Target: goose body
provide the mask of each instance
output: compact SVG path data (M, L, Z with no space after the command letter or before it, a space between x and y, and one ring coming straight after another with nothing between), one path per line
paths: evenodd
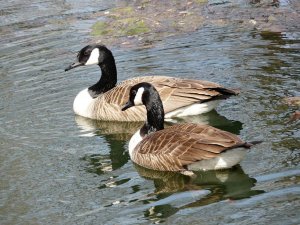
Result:
M176 125L164 129L164 112L162 103L159 94L151 84L147 83L141 83L132 87L130 94L130 98L122 110L126 110L131 107L142 104L146 106L147 116L147 120L143 127L134 134L129 143L129 153L132 160L139 165L150 169L166 171L203 170L214 170L230 168L240 162L244 157L247 151L254 143L248 143L242 140L237 136L231 133L206 125L189 123Z
M67 68L66 71L79 66L97 64L100 66L102 73L100 80L92 86L81 91L76 97L73 104L73 109L76 114L85 117L98 120L117 121L145 121L146 117L146 112L143 106L139 106L122 113L119 108L126 102L126 98L128 98L131 87L139 83L144 82L153 84L161 97L165 111L165 118L179 117L202 114L210 111L218 105L220 99L225 99L238 93L236 91L224 88L217 84L212 82L189 79L183 79L165 76L146 76L138 77L126 80L117 85L117 72L114 58L110 50L101 45L91 45L84 48L79 52L77 58L78 60Z

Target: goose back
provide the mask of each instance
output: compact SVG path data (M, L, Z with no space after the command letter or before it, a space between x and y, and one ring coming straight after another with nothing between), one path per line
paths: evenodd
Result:
M141 142L136 146L131 156L132 160L136 163L142 166L150 169L168 171L179 171L186 170L188 166L198 161L214 158L230 149L241 147L246 147L246 142L243 141L237 136L228 132L220 130L211 126L195 124L180 124L156 132L145 136Z
M230 97L229 96L237 93L235 91L223 88L218 84L206 81L176 78L165 76L143 76L124 81L112 89L97 97L93 103L93 110L92 108L93 119L106 120L129 121L146 121L146 111L143 106L139 106L129 109L124 112L120 112L120 107L125 103L128 98L131 87L141 82L145 82L152 83L159 93L163 103L165 113L171 112L174 110L197 103L211 101L217 99Z

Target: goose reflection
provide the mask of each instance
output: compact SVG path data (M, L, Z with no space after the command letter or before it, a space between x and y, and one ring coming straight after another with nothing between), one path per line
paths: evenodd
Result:
M120 168L127 163L130 158L128 153L126 150L127 142L124 140L117 140L109 135L105 135L107 136L104 136L107 144L110 149L109 154L105 155L103 154L93 154L87 155L82 158L81 159L87 162L86 171L92 173L98 174L99 175L104 173L108 171L116 170Z
M142 126L143 122L127 122L105 121L94 120L75 115L75 121L80 129L81 133L81 136L101 136L106 142L110 151L108 155L98 154L93 154L84 156L81 160L87 161L88 164L85 169L89 172L98 174L99 175L105 172L113 170L120 168L127 163L130 158L126 150L127 140L129 140L134 132Z
M141 177L148 179L153 180L155 188L155 195L160 194L171 194L175 192L193 190L200 190L205 189L211 191L211 195L216 195L218 200L227 199L240 199L249 197L254 194L257 192L251 189L255 186L256 180L248 176L243 170L240 165L238 165L230 169L223 170L201 171L196 171L194 172L196 176L190 177L177 172L159 171L151 170L140 166L136 164L133 164Z
M177 172L166 172L150 170L137 165L135 165L136 169L141 177L148 180L153 180L155 188L155 192L149 195L150 199L142 201L148 206L144 213L145 217L150 219L159 221L163 218L166 218L174 214L181 209L186 208L203 206L224 200L236 200L250 197L265 192L261 190L254 190L251 188L255 187L256 181L255 179L248 176L239 165L236 166L230 169L217 171L201 171L195 172L196 177L189 177Z
M76 115L75 120L82 133L81 136L102 136L106 137L108 134L112 138L116 140L129 140L134 133L145 123L143 122L128 122L106 121L102 121L89 119ZM169 121L166 121L166 127L174 124L175 123L192 123L207 124L215 127L221 129L237 134L239 134L242 127L242 123L238 121L229 120L225 117L220 115L214 110L208 113L200 115L173 119Z
M178 118L173 118L172 121L167 121L167 125L173 123L190 123L205 124L236 134L240 134L243 125L240 121L230 120L226 118L226 117L219 114L216 110L213 110L207 113L195 116L184 117Z
M75 117L75 121L80 129L81 129L82 136L102 136L106 137L108 134L112 138L118 140L129 140L134 133L142 126L144 122L126 122L110 121L106 121L94 120L83 117L76 115Z

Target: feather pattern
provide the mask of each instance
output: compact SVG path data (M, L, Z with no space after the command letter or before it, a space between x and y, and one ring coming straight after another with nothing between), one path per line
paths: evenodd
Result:
M150 134L144 137L144 138L135 148L131 157L133 161L140 165L150 169L169 171L180 171L185 170L187 166L198 161L214 158L218 156L222 153L232 148L243 147L246 143L237 136L228 132L220 130L211 126L196 124L179 124Z
M120 111L120 107L125 103L128 98L131 87L141 82L150 82L157 90L162 100L165 113L171 112L174 110L197 103L205 102L221 96L225 98L232 94L232 90L228 90L228 93L223 87L222 92L217 91L221 86L215 83L204 81L187 79L183 79L164 76L145 76L143 77L139 77L127 80L121 83L112 89L98 96L93 103L92 110L93 119L104 120L131 121L142 121L146 120L146 112L144 106L138 106L123 112Z

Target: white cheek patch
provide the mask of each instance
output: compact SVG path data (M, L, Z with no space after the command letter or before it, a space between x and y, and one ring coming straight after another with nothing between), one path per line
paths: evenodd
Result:
M134 99L134 103L136 106L141 105L143 104L142 99L142 95L144 91L144 88L142 87L140 88L139 88L136 95Z
M89 65L98 64L99 56L100 55L99 50L100 49L96 48L94 49L93 49L88 60L85 64L85 65Z

